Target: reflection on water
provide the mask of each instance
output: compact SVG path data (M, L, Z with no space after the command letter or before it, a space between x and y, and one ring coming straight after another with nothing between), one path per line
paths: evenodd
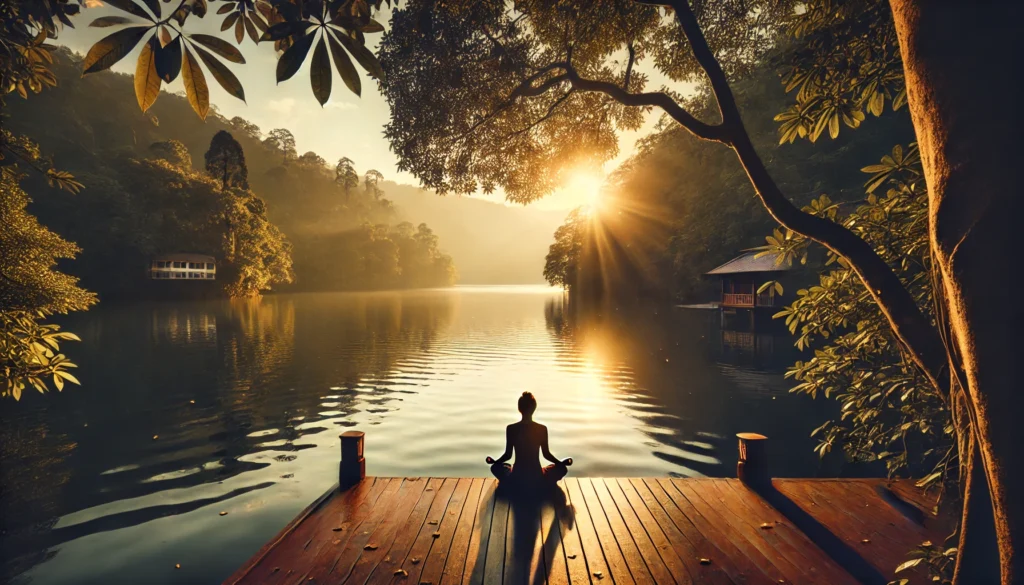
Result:
M537 418L549 426L554 454L576 459L571 473L586 476L733 476L736 458L733 434L743 430L770 434L776 475L816 475L817 466L807 434L824 419L812 401L788 394L778 366L731 358L721 351L725 338L703 315L654 306L587 311L568 303L560 292L534 287L465 288L441 291L283 295L248 301L220 301L106 306L68 320L66 325L84 339L74 350L85 386L5 405L0 431L4 577L39 583L209 583L221 581L337 478L338 434L351 426L366 431L367 473L374 475L487 476L484 456L501 452L505 425L514 420L517 395L528 389L540 399Z

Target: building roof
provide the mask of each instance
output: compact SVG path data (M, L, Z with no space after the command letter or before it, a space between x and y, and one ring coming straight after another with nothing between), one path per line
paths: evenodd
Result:
M744 273L787 271L793 269L788 265L776 265L776 256L772 254L756 257L760 250L748 250L739 256L704 274L713 275Z
M200 254L186 253L174 253L172 254L166 254L158 255L153 257L153 261L175 261L215 263L215 258L212 256Z

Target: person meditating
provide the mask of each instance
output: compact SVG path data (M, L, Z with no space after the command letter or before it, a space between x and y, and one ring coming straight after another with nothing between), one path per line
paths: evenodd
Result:
M538 489L554 487L568 472L567 467L572 464L572 459L559 460L549 451L547 427L531 420L538 404L531 392L524 392L518 401L518 409L522 416L522 420L507 426L505 452L496 460L488 456L485 461L491 465L491 472L499 481L499 487L511 488L517 491L533 491ZM541 468L539 453L552 464ZM507 463L513 456L513 451L515 456L514 466Z

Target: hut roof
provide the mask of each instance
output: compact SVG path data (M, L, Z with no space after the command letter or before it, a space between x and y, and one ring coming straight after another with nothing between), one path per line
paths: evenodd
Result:
M776 265L776 256L771 254L759 257L756 257L760 250L747 250L739 256L704 274L715 275L742 273L775 272L787 271L792 269L789 265Z

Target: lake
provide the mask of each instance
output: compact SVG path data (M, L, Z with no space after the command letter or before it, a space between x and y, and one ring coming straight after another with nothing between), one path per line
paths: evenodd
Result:
M575 460L570 473L580 476L735 476L737 431L761 432L769 436L773 473L778 476L835 475L820 468L809 433L827 418L834 405L790 394L781 373L794 358L789 337L719 330L717 313L654 305L586 311L570 304L560 291L544 287L510 286L398 292L277 295L245 301L108 304L61 321L84 340L63 348L75 363L84 386L4 403L1 441L3 580L41 584L220 583L338 478L339 434L350 429L365 431L368 475L487 476L485 457L502 453L505 425L517 419L516 398L526 389L538 396L537 420L549 426L552 452Z

